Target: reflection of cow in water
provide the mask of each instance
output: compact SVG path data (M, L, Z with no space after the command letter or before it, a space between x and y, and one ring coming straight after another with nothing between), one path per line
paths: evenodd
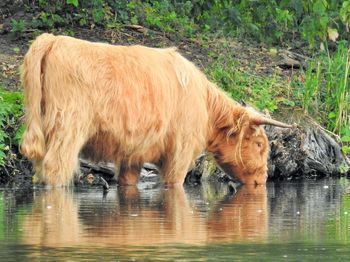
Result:
M245 186L240 189L235 197L221 204L219 202L215 204L207 211L198 211L198 194L195 202L189 201L182 186L158 192L158 197L145 197L134 187L118 188L118 192L114 191L109 193L106 199L101 206L101 195L95 195L78 193L73 199L73 194L63 190L55 190L44 192L35 199L33 210L26 215L23 221L24 241L28 244L48 246L80 245L107 246L115 247L122 245L151 245L177 243L200 244L216 241L230 241L261 240L267 238L267 195L265 186L255 188ZM203 206L207 202L202 199Z
M193 64L181 56L173 48L159 49L136 46L128 47L89 42L64 36L54 36L50 34L43 34L34 41L25 57L22 69L22 82L24 87L26 111L26 127L21 147L23 154L33 161L36 170L47 184L57 186L69 184L78 165L78 155L82 150L90 158L114 161L120 168L119 184L137 184L140 169L144 162L155 162L161 165L164 182L168 184L182 184L185 176L196 157L205 150L213 153L217 161L229 174L234 175L244 183L253 183L264 184L266 180L268 143L265 133L261 125L268 124L287 127L285 124L266 118L234 102L205 77Z

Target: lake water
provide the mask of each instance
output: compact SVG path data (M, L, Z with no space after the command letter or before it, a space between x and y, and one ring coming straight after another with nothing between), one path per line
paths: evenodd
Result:
M73 189L69 190L26 189L1 189L0 194L0 261L86 261L90 260L111 261L170 261L174 260L187 261L321 261L347 261L350 257L350 181L344 178L311 181L268 183L266 187L243 187L235 194L230 194L228 188L221 184L204 184L200 186L168 189L156 187L146 183L137 187L112 187L106 195L100 188Z

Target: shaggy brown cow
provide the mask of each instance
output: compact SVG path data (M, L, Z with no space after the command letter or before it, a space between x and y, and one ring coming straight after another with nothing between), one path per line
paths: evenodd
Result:
M36 170L46 184L55 186L68 185L78 167L78 156L81 151L96 160L102 159L115 162L120 168L119 180L121 184L137 184L140 169L145 161L160 164L164 182L170 184L183 183L186 173L197 156L205 150L213 153L218 163L230 174L236 177L244 183L265 184L267 175L268 141L261 125L266 124L286 127L290 126L264 117L234 102L191 63L176 52L174 48L160 49L137 46L116 46L100 43L93 43L65 36L56 36L44 33L34 41L24 59L22 70L22 83L24 88L26 111L26 128L21 146L22 153L33 161Z

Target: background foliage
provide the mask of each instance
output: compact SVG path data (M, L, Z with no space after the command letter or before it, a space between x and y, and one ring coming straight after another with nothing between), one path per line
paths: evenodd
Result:
M260 41L271 43L282 43L302 39L311 47L327 43L327 38L349 40L350 8L350 0L261 0L257 1L249 0L211 0L207 1L201 0L192 1L184 0L166 0L160 1L148 0L144 1L136 0L131 1L121 0L41 0L34 1L24 1L27 9L35 10L36 14L31 21L17 20L12 20L12 28L14 32L22 32L26 27L51 29L59 26L76 25L82 26L103 25L110 27L115 27L121 24L139 24L166 32L177 32L182 34L191 35L196 32L211 31L219 31L226 34L254 37Z

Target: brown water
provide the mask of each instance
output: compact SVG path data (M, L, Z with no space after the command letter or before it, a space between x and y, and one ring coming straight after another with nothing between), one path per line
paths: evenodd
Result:
M349 223L350 209L350 182L346 179L316 181L271 183L264 187L243 187L234 195L230 194L225 185L215 184L206 184L197 187L175 188L171 189L155 188L150 184L140 184L139 188L127 187L112 187L106 196L100 188L61 190L32 189L28 190L0 190L0 261L83 261L90 260L113 261L123 260L130 261L180 260L185 261L245 261L249 260L266 261L301 261L334 260L345 261L350 259L350 227Z

